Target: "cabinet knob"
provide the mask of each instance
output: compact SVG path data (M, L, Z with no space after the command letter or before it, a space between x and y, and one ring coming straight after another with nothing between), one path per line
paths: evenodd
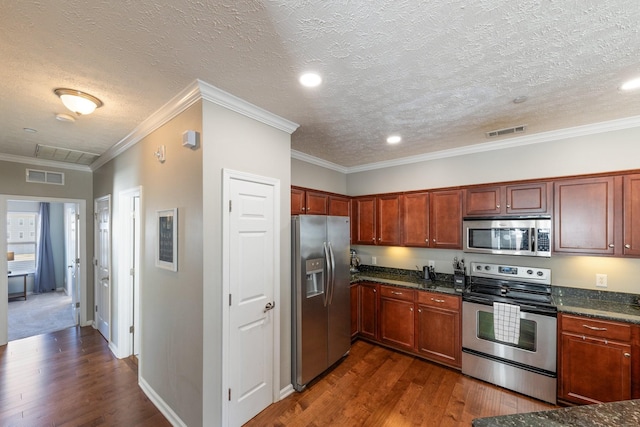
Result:
M631 247L631 245L630 244L626 244L623 246L627 249L630 249Z
M500 204L497 204L496 207L498 209L500 209Z
M614 244L612 243L608 245L610 249L611 248L614 248Z
M508 203L506 207L508 208L511 208L511 205L509 204Z
M631 354L627 352L625 352L624 355L624 357L629 358L631 357Z
M422 310L420 309L417 310L419 311L417 312L422 313Z
M410 311L413 312L414 308L413 310L413 307L410 307Z
M429 241L428 237L426 240L425 238L425 242L428 243Z
M435 243L436 241L435 237L432 241Z

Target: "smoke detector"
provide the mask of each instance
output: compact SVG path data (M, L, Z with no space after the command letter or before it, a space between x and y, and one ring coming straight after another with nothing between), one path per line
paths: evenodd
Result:
M526 132L527 125L521 125L513 127L495 130L486 132L485 134L487 138L492 138L506 135L522 133Z

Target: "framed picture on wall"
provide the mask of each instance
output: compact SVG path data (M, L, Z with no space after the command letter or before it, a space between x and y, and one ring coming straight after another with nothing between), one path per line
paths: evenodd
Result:
M178 257L178 250L177 239L178 235L177 208L172 209L157 211L157 223L158 241L156 251L156 265L157 267L173 271L177 271L178 267L177 261Z

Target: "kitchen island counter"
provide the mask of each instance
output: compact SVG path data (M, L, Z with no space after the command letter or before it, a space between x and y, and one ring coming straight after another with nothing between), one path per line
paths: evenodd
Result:
M472 423L473 427L557 427L561 426L600 427L628 427L640 425L640 400L630 400L609 403L571 407L553 410L500 416L475 419Z

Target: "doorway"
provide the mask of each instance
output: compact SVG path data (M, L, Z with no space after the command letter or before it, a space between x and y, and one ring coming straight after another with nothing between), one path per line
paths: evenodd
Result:
M80 303L86 294L86 225L81 219L84 215L87 203L83 200L69 199L57 199L27 196L0 195L0 232L8 238L0 240L0 250L7 252L7 260L0 269L0 294L9 295L23 294L15 298L0 298L0 346L12 340L54 331L86 322L86 308ZM34 294L35 251L37 246L39 204L49 203L52 242L56 243L53 251L55 279L48 282L52 292ZM16 221L16 225L23 224L24 229L9 226L12 219ZM75 213L72 227L69 223L71 210ZM13 253L10 261L9 253ZM33 319L33 325L28 324ZM67 268L70 264L74 268Z
M142 230L141 211L142 187L136 187L119 193L119 227L116 231L119 237L118 242L119 248L117 252L118 262L118 281L114 286L118 288L116 293L117 299L118 336L122 337L114 346L117 357L121 358L133 356L139 359L140 351L140 333L141 329L140 324L140 254Z

